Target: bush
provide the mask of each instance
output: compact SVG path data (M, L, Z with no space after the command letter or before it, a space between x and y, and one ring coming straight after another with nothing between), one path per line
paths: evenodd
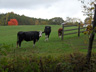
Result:
M0 72L96 72L96 54L92 54L92 57L90 65L87 65L86 62L86 58L84 54L80 53L74 53L69 55L63 56L63 55L59 57L55 58L51 56L43 57L32 56L32 55L26 57L25 55L25 57L20 55L14 58L9 59L6 57L2 58L0 61Z

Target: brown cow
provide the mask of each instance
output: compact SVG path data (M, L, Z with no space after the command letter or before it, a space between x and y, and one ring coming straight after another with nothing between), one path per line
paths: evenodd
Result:
M61 28L58 29L58 34L59 38L61 38L63 29Z

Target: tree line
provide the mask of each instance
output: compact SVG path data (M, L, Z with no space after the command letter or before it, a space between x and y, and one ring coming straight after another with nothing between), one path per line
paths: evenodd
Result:
M8 21L10 21L10 19L17 19L19 25L57 25L63 22L65 21L60 17L56 17L51 19L47 19L35 18L31 17L33 18L22 15L21 16L17 14L14 13L14 12L10 12L5 14L0 14L0 25L8 25Z
M19 25L59 25L64 22L66 21L68 25L69 24L78 24L78 20L81 21L80 19L76 18L74 18L66 17L66 20L64 20L60 17L56 17L49 19L45 19L30 17L28 17L24 15L20 15L13 12L11 12L4 14L0 14L0 25L4 25L4 26L8 25L8 21L10 21L10 19L16 19L17 20Z

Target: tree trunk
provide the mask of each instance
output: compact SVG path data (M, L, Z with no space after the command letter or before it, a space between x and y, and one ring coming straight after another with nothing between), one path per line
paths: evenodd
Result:
M93 28L92 32L89 39L89 43L87 56L87 64L91 63L90 62L92 49L93 42L95 34L94 35L96 24L96 4L94 5L95 7L95 11L94 15Z
M91 62L90 61L91 56L92 48L94 37L95 36L93 32L92 33L89 39L89 44L87 57L87 63Z

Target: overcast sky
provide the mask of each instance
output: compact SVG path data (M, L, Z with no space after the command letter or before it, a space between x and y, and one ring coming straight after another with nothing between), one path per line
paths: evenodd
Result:
M55 17L62 17L65 21L66 17L76 18L81 18L79 19L84 20L85 18L83 15L82 11L81 4L78 0L0 0L0 13L3 13L12 12L16 13L20 15L24 15L26 16L38 18L49 19Z

